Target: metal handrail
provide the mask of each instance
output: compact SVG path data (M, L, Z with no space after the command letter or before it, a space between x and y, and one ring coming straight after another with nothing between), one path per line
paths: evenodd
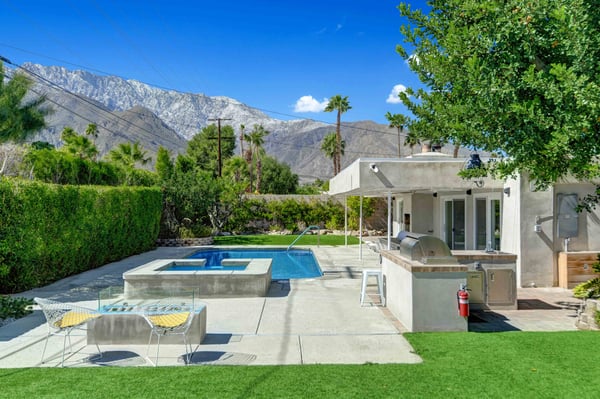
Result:
M289 251L298 240L309 231L315 229L319 230L318 231L318 246L320 243L320 226L314 225L310 225L312 226L308 226L297 238L288 246L287 250Z

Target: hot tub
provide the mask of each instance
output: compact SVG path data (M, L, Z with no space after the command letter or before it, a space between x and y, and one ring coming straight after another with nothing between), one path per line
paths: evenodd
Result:
M205 267L206 263L204 259L160 259L148 263L123 274L125 296L132 295L136 292L147 290L149 291L162 290L170 292L193 289L197 297L255 297L266 296L271 282L271 259L225 259L221 264L221 268Z

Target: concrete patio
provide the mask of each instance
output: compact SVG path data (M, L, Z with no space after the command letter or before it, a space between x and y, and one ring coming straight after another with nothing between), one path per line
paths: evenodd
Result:
M363 255L360 261L358 246L340 247L324 247L313 248L324 272L324 277L314 279L273 281L265 298L217 298L201 299L207 306L207 335L203 342L194 349L191 365L263 365L308 364L416 363L421 361L401 334L405 328L381 305L374 294L362 308L359 302L362 269L379 267L379 255L363 247ZM566 289L519 289L520 310L501 312L477 312L469 326L470 331L498 331L517 330L542 331L573 330L578 302ZM97 296L100 288L123 285L122 273L154 259L183 258L195 248L161 248L59 281L48 286L21 293L17 296L33 298L37 296L97 308ZM32 314L0 328L0 367L56 367L60 365L63 336L51 337L46 355L47 360L43 365L40 358L47 332L46 320L39 309ZM73 336L73 352L65 358L65 367L94 366L152 366L146 356L146 345L102 345L100 358L94 345L86 345L85 332L75 332ZM160 345L159 366L183 365L184 343L177 345ZM154 360L157 346L151 345L149 357ZM370 290L375 294L375 286L369 286Z

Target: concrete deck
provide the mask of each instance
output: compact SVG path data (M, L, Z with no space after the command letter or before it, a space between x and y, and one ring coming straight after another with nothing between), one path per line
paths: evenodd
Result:
M273 282L265 298L210 298L201 300L207 304L207 334L202 344L195 347L191 362L195 365L258 365L313 364L413 363L421 361L401 334L405 330L385 307L379 306L377 295L370 296L367 306L360 307L361 270L379 267L379 255L367 249L365 244L361 261L358 246L313 248L324 272L322 278ZM544 331L573 330L578 302L567 289L537 289L519 290L520 310L476 313L469 325L470 331L500 331L513 330ZM152 260L185 257L193 248L174 248L162 247L60 281L48 286L15 295L32 298L38 296L97 308L97 294L100 289L110 286L122 286L122 273ZM64 337L56 336L50 339L44 365L40 359L47 332L47 326L42 312L37 310L32 314L0 328L0 367L59 367ZM72 337L73 353L66 355L65 367L96 366L151 366L146 345L101 345L102 357L98 357L95 345L86 345L85 332L73 332ZM184 365L182 345L160 345L159 365ZM149 356L154 361L156 345L151 345ZM369 286L370 290L375 294L375 286Z

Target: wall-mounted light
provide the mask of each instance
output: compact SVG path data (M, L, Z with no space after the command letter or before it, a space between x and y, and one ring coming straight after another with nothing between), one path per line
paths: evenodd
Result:
M377 165L375 163L371 163L370 162L369 167L374 173L379 173L379 169Z
M472 190L470 189L469 188L466 192L467 195L472 195Z
M470 155L470 159L468 161L466 165L466 169L472 169L481 168L482 166L482 162L479 156L479 154L475 153L474 153Z
M438 196L438 193L436 192L434 192L433 195L434 198Z
M541 219L540 216L537 216L535 217L534 232L539 233L543 232L542 231Z
M509 188L511 187L506 187L503 189L503 193L508 196L510 196L511 189Z

